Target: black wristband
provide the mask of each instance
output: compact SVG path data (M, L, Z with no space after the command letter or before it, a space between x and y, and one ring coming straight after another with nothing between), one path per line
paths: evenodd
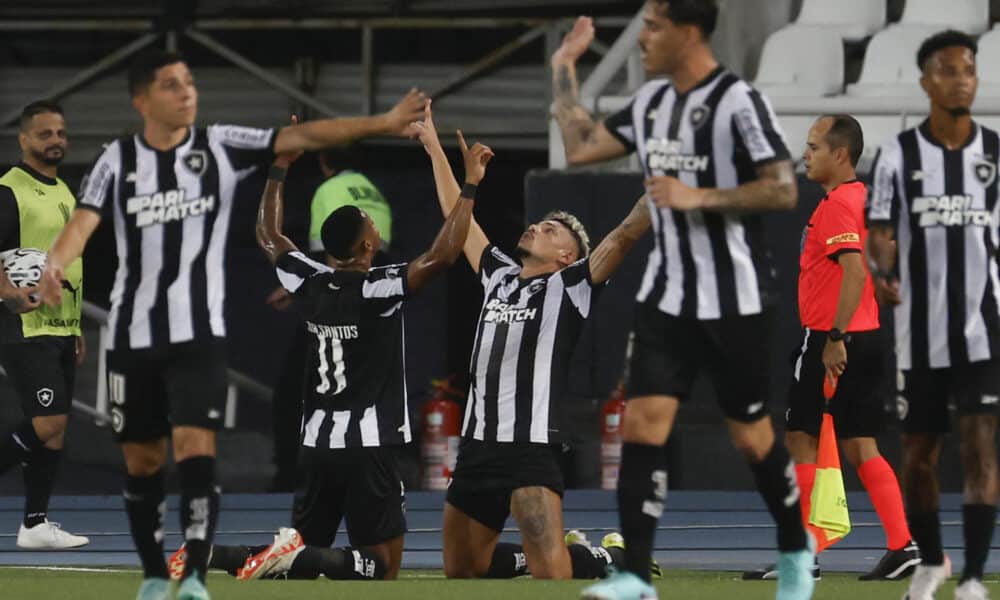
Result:
M468 199L473 200L475 199L478 185L467 182L463 186L461 192L461 196Z
M835 342L844 341L847 336L843 331L837 328L832 328L828 333L828 339Z
M268 179L280 182L284 182L287 173L287 169L276 165L271 165L268 172Z

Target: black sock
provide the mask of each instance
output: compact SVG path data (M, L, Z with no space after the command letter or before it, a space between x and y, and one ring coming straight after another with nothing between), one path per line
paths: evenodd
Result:
M38 437L30 420L26 420L5 438L0 449L0 475L18 464L27 462L32 453L43 446L43 442Z
M251 547L245 546L233 546L213 545L210 554L208 565L209 568L223 570L234 576L238 573L236 572L243 567L247 559L254 554Z
M625 567L647 582L651 581L650 564L656 529L663 509L667 486L663 447L625 442L622 451L622 458L617 493L618 505L622 534L625 540Z
M131 534L141 561L146 578L168 578L167 566L164 558L163 541L163 519L166 509L163 474L162 470L148 477L127 476L124 497Z
M582 544L569 544L568 549L571 559L573 579L593 579L607 577L607 567L612 564L613 559L611 554L605 549L601 547L589 547Z
M23 469L23 478L25 486L25 510L23 524L29 528L42 523L46 520L48 506L60 462L62 451L50 449L43 446L32 453L30 459Z
M941 536L939 515L938 511L919 513L908 513L908 522L912 535L918 546L923 565L930 566L939 566L943 564L944 560Z
M181 487L181 503L180 507L181 527L185 540L187 555L184 572L185 578L195 573L204 582L218 514L218 493L214 486L215 457L197 456L181 461L177 464Z
M498 542L494 550L489 568L484 577L491 579L509 579L527 574L527 563L522 545L517 544Z
M962 509L963 513L963 528L965 544L965 561L961 581L973 578L983 580L985 562L989 553L997 511L995 506L980 504L964 504Z
M807 548L806 534L802 521L799 497L799 491L793 464L786 448L780 443L776 442L761 462L750 465L758 490L765 502L777 526L777 539L779 552L789 552L800 551Z
M366 550L355 548L327 548L307 546L296 557L287 574L288 579L315 579L321 574L332 580L383 580L386 575L386 567L383 561L375 554Z

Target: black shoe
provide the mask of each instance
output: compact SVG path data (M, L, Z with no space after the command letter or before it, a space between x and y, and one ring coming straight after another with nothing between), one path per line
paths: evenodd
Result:
M777 580L778 576L778 571L775 564L771 564L763 568L750 571L743 571L742 580ZM821 580L821 571L818 562L816 558L812 570L813 578L817 581Z
M904 547L897 550L890 550L886 552L875 567L868 573L860 576L859 580L865 581L880 580L900 580L908 577L921 562L917 545L911 540Z

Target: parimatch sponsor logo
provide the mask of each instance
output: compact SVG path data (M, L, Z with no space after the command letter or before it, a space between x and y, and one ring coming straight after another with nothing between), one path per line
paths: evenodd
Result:
M216 210L216 200L214 194L191 199L186 198L186 193L182 188L148 195L135 196L128 199L126 203L126 214L135 216L136 226L140 228L158 224L164 224L206 214Z
M918 224L921 227L954 226L970 226L989 227L992 223L992 218L988 210L973 208L974 198L969 195L942 195L938 196L920 196L913 200L912 212L919 215Z
M649 138L645 146L647 154L646 161L649 172L704 172L710 168L710 157L701 155L683 153L681 141L664 138Z

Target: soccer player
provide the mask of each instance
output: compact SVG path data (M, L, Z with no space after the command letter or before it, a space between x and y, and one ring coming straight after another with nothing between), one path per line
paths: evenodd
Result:
M352 204L335 209L322 223L320 235L329 266L307 258L282 232L284 176L287 169L300 152L279 153L271 169L258 213L257 241L276 268L279 281L293 295L311 337L303 412L305 420L300 457L302 483L296 491L292 528L280 530L272 545L262 548L215 546L209 566L224 569L245 580L264 577L315 578L322 572L329 579L396 579L400 565L405 527L402 484L396 462L397 446L411 442L405 378L403 304L435 276L450 267L460 254L469 229L475 193L467 190L449 213L430 249L409 263L372 268L373 259L381 246L380 232L369 214ZM479 143L462 150L467 180L475 185L482 180L493 151ZM340 521L345 519L352 548L331 549ZM172 565L183 560L180 549L171 560Z
M789 396L785 442L796 464L803 521L808 522L816 465L819 432L824 412L824 376L836 384L836 393L829 403L841 449L850 464L855 467L887 534L887 552L870 572L861 576L862 580L901 579L909 575L920 561L916 545L912 542L895 473L880 453L875 438L884 424L882 401L878 394L883 365L878 310L872 280L862 256L868 234L865 224L866 186L856 179L855 168L865 145L860 124L850 115L836 114L820 117L809 130L804 159L807 177L822 186L827 194L817 205L804 231L801 251L798 302L804 335L796 361ZM772 568L743 575L745 579L774 577Z
M595 36L591 19L581 16L552 57L555 117L562 132L567 159L572 164L595 163L637 151L644 167L647 192L659 208L652 217L656 243L637 297L628 409L623 422L624 443L618 489L619 509L628 571L584 591L587 598L656 597L648 572L655 531L667 490L667 474L663 449L681 402L688 398L697 372L708 368L732 439L749 464L759 491L777 525L779 600L809 598L815 583L810 572L814 559L800 516L799 491L788 450L776 440L767 408L773 311L778 294L761 212L792 209L798 198L791 159L771 108L762 95L718 64L708 44L719 13L714 0L647 0L639 42L646 73L658 77L642 86L625 108L597 123L580 104L574 64Z
M949 403L956 407L964 485L963 526L965 542L965 562L955 599L963 600L987 598L982 579L994 528L998 490L997 451L995 441L1000 380L1000 276L997 263L998 233L998 202L997 161L1000 156L1000 135L974 121L970 112L977 88L976 41L965 33L945 30L925 40L917 52L917 63L922 71L921 84L930 101L930 116L917 127L905 131L883 145L875 163L873 188L868 212L870 252L875 262L876 291L887 304L894 305L898 394L897 405L903 428L903 462L901 476L910 528L919 547L923 562L913 574L907 597L911 600L928 600L951 572L941 542L937 469L944 436L950 429Z
M85 244L103 218L113 220L119 264L111 296L107 379L114 433L122 447L128 475L124 494L132 535L143 565L145 579L137 595L140 600L164 599L170 590L162 545L163 469L170 435L181 486L181 522L189 557L178 597L185 600L207 598L204 576L218 511L215 477L216 432L222 422L226 385L224 300L226 240L236 185L259 165L267 165L276 153L320 148L368 135L404 135L425 99L413 90L390 112L372 117L320 120L274 130L224 125L194 127L198 96L193 76L180 55L152 50L139 56L128 71L128 87L133 106L143 118L143 132L110 142L84 181L79 205L53 246L39 290L46 304L58 304L65 268L82 253Z
M562 518L563 479L555 456L564 431L562 403L566 394L568 365L585 319L590 315L595 296L649 225L650 206L642 196L624 221L590 253L588 235L579 220L564 211L554 212L527 228L517 244L518 261L493 246L474 219L463 252L485 288L471 363L472 374L457 462L447 493L443 524L444 571L448 578L507 577L528 570L536 579L603 578L615 554L605 548L564 542ZM431 158L442 212L449 213L458 199L474 193L476 182L467 176L461 193L439 141L428 104L425 121L413 125ZM497 543L507 517L512 514L519 525L523 547Z
M39 306L36 288L14 288L0 263L0 361L19 395L26 420L0 442L0 475L19 464L24 464L25 504L24 517L17 536L17 546L31 549L60 549L87 545L87 537L73 535L47 520L48 504L61 458L73 390L76 368L84 362L85 346L80 327L82 292L82 261L76 260L67 268L60 293L64 303L61 307ZM63 112L59 105L48 101L35 101L22 110L18 139L23 153L21 163L7 171L0 179L0 252L24 247L47 251L76 204L75 196L57 175L58 166L65 157L68 141Z

